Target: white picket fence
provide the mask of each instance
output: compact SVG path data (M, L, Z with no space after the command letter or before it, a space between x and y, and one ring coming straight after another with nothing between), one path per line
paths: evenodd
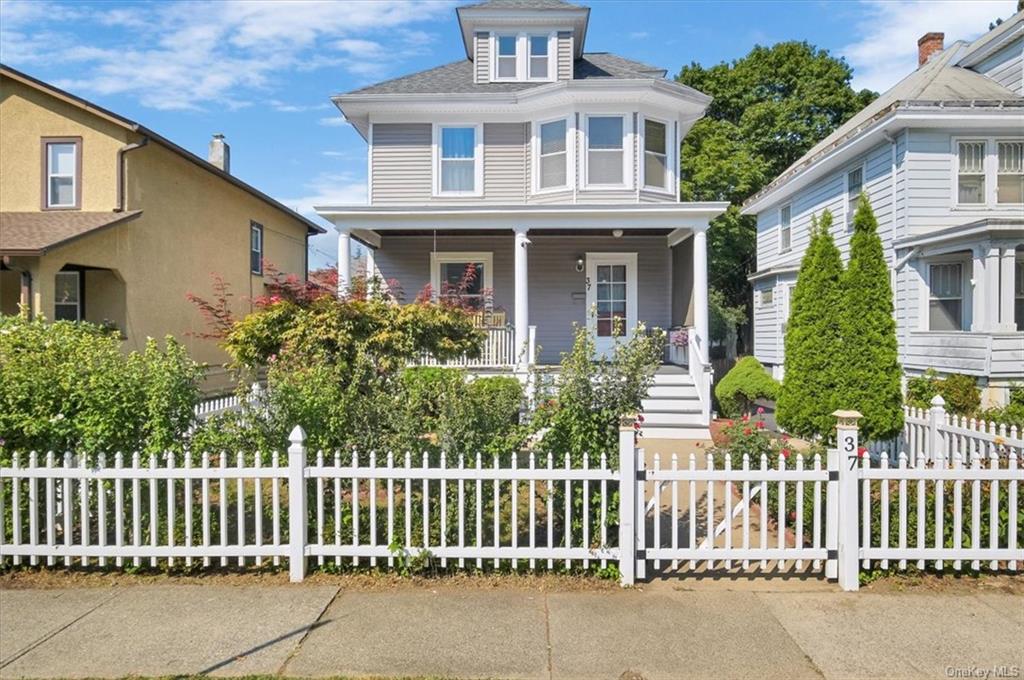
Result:
M889 466L897 466L901 454L905 453L911 466L922 460L932 461L940 459L950 462L958 455L966 466L977 456L984 461L1001 451L1006 455L1014 450L1019 458L1024 458L1024 433L1018 427L950 414L945 409L945 400L940 396L934 396L928 409L904 406L904 426L900 436L893 440L869 443L867 447L873 459L888 458Z
M617 564L625 585L647 577L647 566L758 567L761 573L805 564L855 591L860 568L933 564L1015 571L1024 554L1019 542L1021 466L1017 450L1002 445L986 454L911 457L903 451L895 465L860 454L855 416L842 414L836 448L822 456L732 461L729 457L705 456L703 468L695 456L681 469L677 455L667 467L657 455L648 469L631 427L620 431L617 465L604 457L539 456L528 452L494 458L307 451L302 428L295 428L285 464L278 455L234 455L96 457L14 455L9 466L0 467L0 560L14 564L96 566L189 565L246 567L287 562L292 580L303 580L309 563L400 568L414 559L441 568L587 568Z

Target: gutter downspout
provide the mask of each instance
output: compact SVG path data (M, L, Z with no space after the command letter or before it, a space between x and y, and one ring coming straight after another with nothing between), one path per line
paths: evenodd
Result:
M149 141L149 136L143 136L141 142L125 145L118 149L117 156L117 169L116 206L113 212L124 212L126 208L126 172L125 157L127 153L143 147L147 145Z

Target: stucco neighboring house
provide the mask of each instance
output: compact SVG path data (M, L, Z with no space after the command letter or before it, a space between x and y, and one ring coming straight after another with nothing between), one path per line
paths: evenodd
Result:
M666 362L644 407L649 437L706 437L710 406L710 366L707 360L708 325L706 231L709 220L725 210L726 203L681 203L678 191L679 143L710 103L709 96L665 78L665 70L611 54L584 50L591 9L558 0L493 0L457 8L456 13L465 59L333 97L333 101L368 144L369 204L317 206L317 212L337 226L342 280L348 280L351 238L368 245L373 271L385 279L398 279L408 300L429 283L433 291L458 281L471 263L479 273L469 294L492 290L493 300L481 299L481 306L492 307L484 358L471 364L481 370L521 372L527 364L556 365L572 344L574 324L591 326L596 335L599 353L608 352L619 319L630 332L638 324L689 329L685 346L666 349Z
M0 314L18 314L19 304L46 318L111 323L121 331L126 349L140 349L150 336L160 339L169 334L186 344L196 360L221 365L227 358L214 342L193 336L208 329L186 293L212 297L212 273L230 284L236 313L248 312L251 298L264 292L264 260L285 272L306 276L307 237L325 230L229 173L230 149L219 134L210 142L210 160L204 160L141 125L8 67L0 67ZM210 387L216 386L218 369L211 369Z
M789 299L808 240L811 217L829 209L835 218L832 233L845 260L848 256L854 206L859 192L866 191L879 222L879 232L891 267L900 360L908 376L930 369L975 376L989 403L1003 403L1012 384L1024 380L1024 82L1024 12L1020 12L976 40L944 46L943 33L927 33L919 40L919 67L812 149L742 207L745 214L757 215L757 271L750 277L754 290L754 354L779 377L784 371L783 339L789 312Z

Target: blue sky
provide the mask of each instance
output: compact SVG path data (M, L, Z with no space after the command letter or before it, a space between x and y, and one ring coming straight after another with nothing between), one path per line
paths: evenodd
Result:
M357 0L275 2L271 0L132 2L54 2L47 0L0 0L0 61L59 86L146 125L204 157L211 133L223 132L232 146L232 173L306 214L312 205L365 202L366 143L343 121L328 96L465 57L451 1ZM926 31L945 31L947 42L979 36L993 19L1011 16L1016 0L937 1L671 2L593 0L587 51L608 51L667 68L672 75L691 60L707 65L744 56L753 45L804 39L846 58L855 69L855 86L884 90L916 66L916 39ZM311 263L315 266L334 261L334 236L330 232L314 241Z

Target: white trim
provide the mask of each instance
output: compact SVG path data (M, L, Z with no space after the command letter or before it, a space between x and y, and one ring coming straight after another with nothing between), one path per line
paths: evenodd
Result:
M777 252L781 255L792 251L792 226L793 222L792 203L788 203L779 207L778 214L779 221L778 228L778 248ZM789 244L784 249L782 246L782 233L783 229L782 218L782 210L789 209L789 223L788 227L789 233Z
M489 70L492 82L554 82L557 77L557 29L544 29L531 30L489 30L490 50L490 61ZM532 37L547 37L547 58L548 62L547 73L542 77L530 77L530 41ZM503 37L515 38L516 45L514 58L516 63L515 76L511 77L499 77L499 56L498 48L499 40ZM508 59L509 55L503 57Z
M432 168L433 180L432 184L434 197L483 197L483 156L484 152L483 131L483 124L479 122L464 122L460 123L432 123ZM460 191L441 191L441 130L446 128L473 128L475 132L474 145L474 190L470 192Z
M951 178L952 188L950 200L951 209L955 211L994 211L1011 210L1024 208L1024 203L998 203L998 144L1010 142L1024 143L1024 137L995 135L983 136L951 136ZM981 142L985 144L985 157L983 165L984 179L984 201L980 203L959 203L959 144L971 142Z
M484 266L483 288L493 290L493 252L481 251L435 251L430 253L430 261L432 297L436 298L440 289L440 265L446 263L481 262Z
M367 154L367 204L372 206L373 200L373 180L374 176L373 159L373 151L374 147L373 134L373 122L368 122L368 138L369 140Z
M639 113L637 136L639 138L637 159L639 179L639 185L642 190L666 194L679 194L677 184L679 154L671 151L679 146L676 139L677 122L674 126L673 121ZM661 124L665 127L666 187L661 187L646 184L646 124L648 120Z
M584 121L582 127L583 140L582 144L581 163L583 168L582 177L582 189L612 189L633 190L633 172L632 167L635 144L633 125L633 115L628 112L613 112L584 112ZM610 118L613 117L621 118L623 123L622 153L623 159L623 182L618 184L599 184L591 183L589 179L589 123L592 118Z
M575 127L573 122L574 116L570 115L533 121L531 127L531 137L532 151L531 155L532 193L536 195L563 192L569 189L575 182ZM540 130L543 125L565 121L566 129L565 151L566 159L566 180L564 184L550 187L540 187L541 171L541 139Z
M843 179L843 205L844 225L847 232L851 232L853 228L853 220L855 211L850 208L851 199L850 196L850 190L849 175L853 172L859 169L861 172L861 180L860 191L867 193L867 160L866 158L859 164L854 164L845 168L842 173Z
M586 283L587 327L593 332L598 355L602 354L611 348L602 346L613 342L612 338L605 339L596 337L596 270L597 265L613 265L624 264L626 268L626 317L624 341L629 339L638 322L638 281L637 270L638 254L634 252L587 252L585 256L586 260ZM595 314L590 311L593 306Z
M47 208L75 208L78 201L78 168L80 167L78 155L79 151L79 144L73 141L64 141L54 140L45 142L46 205ZM72 168L70 174L52 172L51 165L51 147L66 146L71 147L72 153ZM66 178L71 177L71 203L57 203L53 201L52 192L52 178Z

